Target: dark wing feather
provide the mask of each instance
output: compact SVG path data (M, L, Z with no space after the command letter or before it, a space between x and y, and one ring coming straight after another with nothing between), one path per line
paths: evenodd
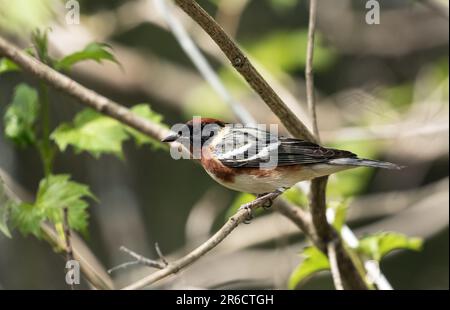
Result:
M262 130L251 128L231 128L229 131L216 146L215 153L221 163L228 167L237 168L258 168L263 164L268 162L270 158L276 152L278 157L277 166L304 165L325 163L332 159L341 158L351 158L357 156L351 152L321 147L314 143L294 138L278 137Z

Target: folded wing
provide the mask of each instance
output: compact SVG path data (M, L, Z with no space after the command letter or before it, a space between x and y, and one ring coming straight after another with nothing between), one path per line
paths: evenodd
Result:
M257 128L246 128L228 128L226 133L222 137L220 141L215 145L214 152L217 157L225 166L235 168L258 168L267 163L271 160L276 159L276 166L305 165L325 163L333 159L342 158L356 158L356 155L350 152L322 147L314 143L294 138L279 137L268 132Z

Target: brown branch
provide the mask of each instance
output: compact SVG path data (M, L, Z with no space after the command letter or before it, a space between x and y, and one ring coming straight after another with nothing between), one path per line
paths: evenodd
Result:
M326 195L325 195L328 176L324 176L319 178L313 179L311 183L310 198L310 206L312 217L312 221L314 225L316 231L319 238L325 243L333 239L333 231L330 225L327 220L326 213Z
M332 277L336 290L342 290L344 289L342 281L338 263L336 252L336 246L335 242L329 242L327 248L328 258L329 260Z
M305 71L306 91L306 95L307 103L311 119L313 129L313 133L318 143L320 140L316 110L315 97L314 88L313 67L314 45L316 19L317 1L315 0L310 0L309 19L308 30L307 45L306 60Z
M168 266L168 262L167 261L162 254L157 244L155 244L156 251L160 258L161 258L162 262L161 262L147 258L123 246L119 247L121 248L119 249L136 259L134 261L126 262L112 268L107 271L110 274L115 271L126 268L130 266L139 264L144 265L148 267L160 269L163 269Z
M216 43L230 61L233 66L246 80L253 89L276 115L293 136L310 141L315 141L314 137L307 128L288 108L281 98L276 94L272 88L255 68L249 60L240 49L235 42L233 42L218 23L194 0L175 0L176 4L201 26Z
M310 208L314 227L321 245L321 249L326 253L329 259L334 283L337 289L345 288L350 289L367 289L367 285L346 250L339 235L335 231L333 227L328 223L326 215L326 189L328 177L324 176L312 180L310 194ZM316 141L320 141L317 120L314 90L313 62L314 54L314 38L316 22L316 18L317 0L310 0L308 35L305 75L306 83L306 94L308 105L312 120Z
M66 245L65 249L66 253L66 262L73 260L74 260L73 249L71 243L71 233L69 224L68 209L69 208L65 207L63 209L63 224L64 236ZM74 290L74 285L70 284L72 290Z
M252 210L264 205L267 201L276 199L282 192L276 191L277 192L270 193L241 206L241 207L216 233L205 242L195 249L183 257L169 264L165 268L155 272L144 278L122 289L128 290L140 289L158 281L170 275L174 274L198 260L216 246L230 234L237 226L248 218Z
M165 137L168 131L167 129L155 123L150 122L145 119L134 114L130 110L99 94L85 87L73 80L45 65L0 37L0 55L4 56L12 60L24 70L30 73L40 79L46 82L51 86L68 94L78 100L82 103L131 127L156 139L161 139Z

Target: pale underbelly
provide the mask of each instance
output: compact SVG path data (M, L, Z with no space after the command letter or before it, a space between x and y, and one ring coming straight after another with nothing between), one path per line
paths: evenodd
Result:
M350 167L340 166L334 166L321 164L305 167L299 170L286 173L285 170L283 172L273 171L270 176L265 176L246 174L239 174L235 175L232 182L225 181L217 177L212 173L206 170L213 179L222 185L233 190L257 194L272 192L280 188L289 188L299 182L334 173L340 171L348 169Z

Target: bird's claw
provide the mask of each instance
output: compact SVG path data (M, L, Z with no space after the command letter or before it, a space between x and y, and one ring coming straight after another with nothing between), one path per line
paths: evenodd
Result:
M266 210L271 208L272 207L273 201L272 199L269 199L263 203L262 207Z
M271 208L271 207L273 203L273 199L268 198L268 199L260 206L266 210L270 208ZM267 195L268 194L261 194L257 195L257 198L260 198Z
M246 205L239 207L239 210L245 210L247 212L247 216L243 223L246 224L250 224L252 219L254 218L253 214L252 210L253 211L251 207L247 205Z

